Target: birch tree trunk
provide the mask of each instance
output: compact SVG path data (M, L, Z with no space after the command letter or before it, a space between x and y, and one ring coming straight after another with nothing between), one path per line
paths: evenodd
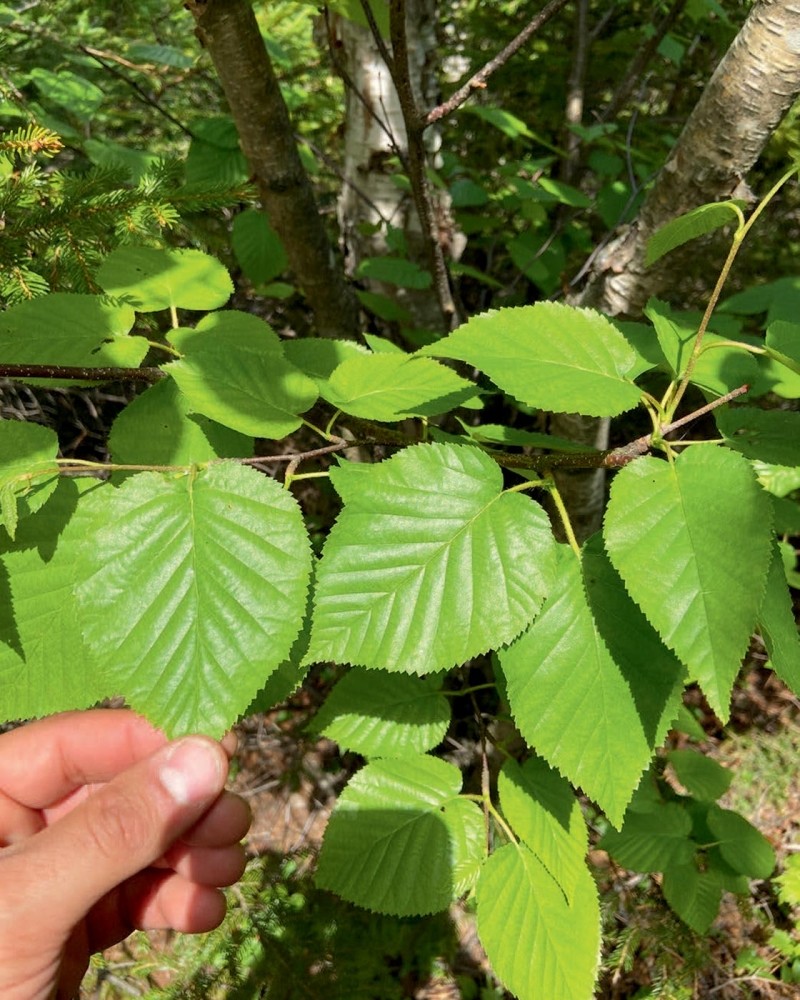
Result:
M389 248L390 229L394 229L403 235L409 258L423 268L429 267L424 233L411 191L399 182L396 158L404 160L408 153L408 138L399 96L375 38L366 27L337 16L331 23L331 47L346 85L346 109L344 139L344 185L338 201L338 215L345 248L347 271L352 274L364 258L398 255ZM438 94L437 0L408 0L406 7L406 33L409 58L408 75L418 109L434 107ZM410 312L414 327L443 330L445 321L434 289L407 289L369 280L368 289L392 297ZM447 193L433 188L432 205L438 224L438 238L451 248L454 236ZM423 137L428 160L433 164L441 143L440 130L434 126L427 128Z
M211 56L236 125L242 148L257 184L262 205L285 247L289 263L314 315L316 333L321 336L354 337L358 331L359 303L345 278L341 263L336 259L308 177L300 159L290 117L250 3L245 0L188 0L186 6L195 18L198 37Z
M598 255L584 291L571 302L576 305L589 306L611 315L638 317L648 299L673 285L680 271L680 256L668 255L656 266L647 270L644 262L647 243L651 235L669 220L703 204L746 193L745 179L778 123L800 93L800 0L760 0L716 69L643 204L638 218ZM582 538L600 528L604 500L605 480L603 471L587 473L561 473L556 480ZM600 447L607 447L608 422L574 415L557 415L550 426L554 433Z

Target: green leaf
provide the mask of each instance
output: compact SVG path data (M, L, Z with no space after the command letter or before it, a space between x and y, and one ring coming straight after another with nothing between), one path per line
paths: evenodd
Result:
M445 669L511 640L534 618L551 583L555 565L555 544L546 515L539 505L518 493L504 492L502 472L492 460L472 447L431 444L410 447L376 466L345 464L331 471L332 482L345 505L326 542L320 565L309 662L332 661L411 673L426 673Z
M732 772L715 761L696 751L677 749L669 752L667 758L671 764L679 781L691 796L706 801L714 801L722 796L729 788L733 777Z
M585 208L591 207L593 200L581 191L571 185L542 175L538 181L539 186L546 192L554 197L558 202L572 207Z
M715 415L718 428L730 446L749 458L756 458L767 462L788 466L800 465L800 413L780 410L763 410L753 407L739 407L722 411L718 410Z
M198 321L194 328L180 327L170 330L167 334L168 341L182 353L191 353L196 347L211 344L217 344L230 351L255 350L270 356L283 357L283 343L270 325L256 315L236 310L224 310L208 314Z
M664 640L688 668L690 677L701 685L714 711L723 720L728 717L731 690L749 641L760 604L771 555L771 510L769 500L756 483L749 463L735 452L706 445L688 448L672 464L649 456L637 459L616 475L605 517L604 536L609 556L633 597Z
M770 565L765 589L758 616L758 627L768 653L773 670L796 695L800 697L800 637L795 620L792 598L788 589L780 553L776 544Z
M366 355L366 349L356 342L324 338L303 337L283 342L283 348L286 359L315 381L326 380L339 365L353 357Z
M685 865L690 863L695 854L696 844L691 840L692 822L688 811L679 804L670 802L659 804L647 811L627 811L624 823L619 831L608 830L597 845L611 854L622 865L637 872L653 872L664 871L677 865Z
M720 851L725 861L739 873L755 878L766 879L772 874L776 863L775 854L771 846L764 836L738 812L714 806L708 812L707 822L712 834L717 838Z
M112 252L102 263L96 275L97 282L108 294L121 299L140 312L150 312L170 308L181 308L204 311L218 308L226 303L233 291L233 285L226 269L218 260L198 250L190 249L178 250L131 246L122 246Z
M71 293L51 293L16 305L0 314L0 356L6 364L36 364L93 367L113 366L134 367L139 365L148 349L145 338L127 336L135 320L135 313L128 305L113 303L103 297Z
M206 116L191 121L192 138L185 163L186 184L206 189L221 186L231 187L245 183L251 172L246 159L240 148L238 132L231 116Z
M435 747L444 737L450 722L451 714L447 698L440 693L441 679L435 677L424 679L409 676L362 670L354 668L338 682L313 720L313 729L338 743L344 749L370 757L398 757L422 753Z
M153 63L179 69L187 69L193 66L195 62L195 56L187 54L173 46L162 44L153 44L142 42L134 42L128 46L127 53L128 58L135 61Z
M752 465L761 486L770 493L777 497L782 498L800 488L800 467L788 467L767 463L757 459L752 459Z
M366 278L386 284L392 284L399 287L422 290L430 287L432 283L431 274L412 261L401 258L384 256L373 258L367 258L361 261L356 271L356 277L362 279Z
M778 897L781 903L787 906L800 906L800 855L795 854L787 857L784 862L784 872L772 880L778 887Z
M484 853L484 828L482 814L475 804L459 797L461 774L454 766L432 757L418 756L410 758L371 761L355 775L339 798L327 826L317 868L316 884L368 909L397 916L415 916L442 911L467 888L460 881L460 871L474 868Z
M62 67L56 73L37 66L30 71L30 79L37 87L43 100L50 104L54 104L66 110L84 122L90 121L105 100L103 91L90 81Z
M362 336L365 342L371 351L375 353L390 353L408 357L407 353L398 345L383 337L368 333L363 333Z
M253 454L253 442L251 437L246 437L201 415L189 416L188 402L172 379L163 379L138 396L115 418L109 437L109 448L114 462L125 464L166 465L182 465L201 464L218 457L247 457Z
M247 209L235 216L232 226L231 243L236 258L246 277L254 284L267 283L283 273L288 268L288 259L280 238L270 224L264 212L253 209Z
M79 500L79 494L112 487L100 487L95 480L61 479L49 501L33 519L21 520L15 541L0 539L0 720L36 717L61 711L89 707L102 698L114 694L113 684L107 684L98 671L93 657L84 642L79 628L73 589L77 553L86 533L87 521L82 509L87 500Z
M587 583L596 599L597 613L614 647L611 653L588 601L580 564L570 549L562 547L556 582L541 614L526 632L499 654L512 714L525 740L543 757L596 801L618 827L656 742L662 738L677 710L675 691L680 669L627 597L619 580L599 553L588 553Z
M326 384L320 386L321 395L335 407L354 416L377 421L394 422L409 416L430 416L444 412L458 405L459 401L474 395L476 388L474 384L460 377L450 369L429 358L410 357L404 354L384 353L371 353L348 358L332 373Z
M58 453L58 439L53 431L40 425L21 421L0 420L0 524L4 525L10 537L14 538L19 519L37 511L44 505L56 489L59 477L55 459Z
M703 340L703 349L696 362L689 381L705 390L720 395L745 384L753 384L758 376L758 364L752 355L740 348L728 346L725 339L707 331ZM668 306L655 300L651 300L645 312L654 325L660 346L673 372L679 377L683 376L689 362L697 335L697 329L688 318L672 311Z
M776 320L768 325L766 331L766 348L769 355L761 360L762 375L766 377L771 391L786 398L800 398L800 375L797 371L800 367L800 324L783 320ZM791 315L794 320L794 310Z
M690 241L737 221L741 224L741 216L742 201L730 200L700 206L668 222L648 239L645 262L649 267L668 252Z
M196 474L168 477L149 472L132 477L111 494L96 516L82 552L77 593L81 608L83 632L112 687L168 734L204 732L217 736L237 718L269 675L285 659L301 626L310 571L310 551L301 513L292 497L273 480L236 463L220 463Z
M253 338L252 344L236 335L232 340L233 349L229 346L230 338L205 335L182 343L186 353L183 359L166 365L164 370L172 376L187 399L190 411L204 415L242 434L268 438L280 439L296 430L302 423L301 414L307 411L317 399L318 392L316 384L272 349L270 338Z
M413 318L409 310L387 295L356 289L356 295L362 307L387 322L412 323Z
M706 934L718 913L722 895L722 886L718 875L714 870L700 871L693 860L681 865L675 865L665 871L662 883L662 891L667 902L681 920L697 933Z
M588 845L588 834L579 805L568 783L540 758L532 757L520 766L515 760L507 760L498 776L498 794L503 814L515 832L533 852L562 889L568 903L573 904L576 889L585 870L585 857Z
M593 416L614 416L637 405L641 392L626 375L638 360L636 354L613 324L598 313L551 302L540 302L535 305L492 311L473 318L442 340L425 349L420 353L462 360L482 370L499 388L527 405L560 412L577 412Z
M479 936L494 970L519 1000L586 1000L592 996L600 950L600 918L596 887L587 870L582 868L572 904L568 904L557 884L532 852L525 847L508 844L495 851L482 868L477 889L477 915Z

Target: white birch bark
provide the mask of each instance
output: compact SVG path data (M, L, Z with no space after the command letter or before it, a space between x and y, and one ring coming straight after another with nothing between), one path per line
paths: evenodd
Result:
M344 184L337 206L348 271L352 274L362 259L390 254L387 243L388 226L403 232L411 259L426 268L422 229L411 193L397 182L398 166L392 162L398 149L403 155L407 148L407 138L398 96L376 42L367 28L341 18L335 21L337 48L347 78L344 147ZM436 0L408 0L406 17L411 82L419 109L435 106L438 93L437 68L438 52ZM389 295L410 311L415 326L436 330L442 327L441 308L432 289L421 291L369 282L369 290ZM434 189L434 205L442 241L452 240L452 224L446 192ZM429 161L434 165L441 141L440 132L434 125L424 132Z

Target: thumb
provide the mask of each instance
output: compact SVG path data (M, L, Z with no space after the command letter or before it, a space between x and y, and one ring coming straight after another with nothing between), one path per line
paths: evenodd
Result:
M66 930L74 926L106 893L159 858L167 848L203 815L223 790L228 770L228 758L220 745L208 738L192 736L173 742L116 776L57 822L21 844L15 858L27 868L29 880L25 897L34 904L38 895L37 921L53 921L55 930Z

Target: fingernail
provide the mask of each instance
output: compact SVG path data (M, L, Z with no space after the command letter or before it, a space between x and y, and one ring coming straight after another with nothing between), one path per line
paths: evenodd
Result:
M223 773L218 751L214 745L200 739L189 737L174 744L166 750L164 760L159 769L159 779L170 796L180 805L198 803L211 798L220 792L224 783Z

